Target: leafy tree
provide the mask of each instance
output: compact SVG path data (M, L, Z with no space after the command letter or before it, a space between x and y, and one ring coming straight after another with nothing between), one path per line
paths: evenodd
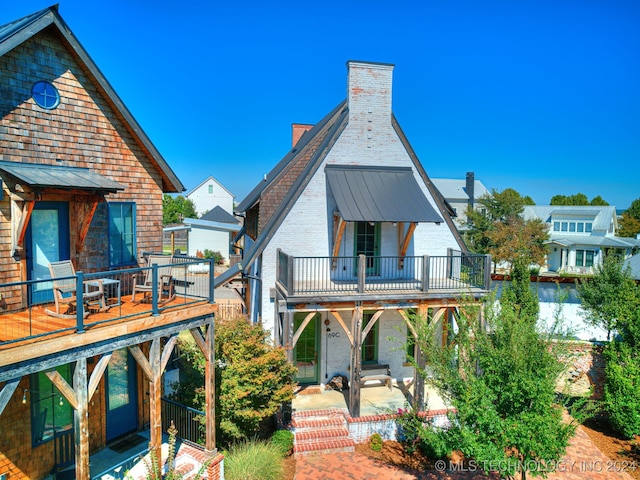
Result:
M176 223L181 223L184 218L198 218L193 201L182 196L181 195L174 197L168 194L163 194L163 225L166 225Z
M494 226L486 233L490 243L488 250L496 263L503 261L509 262L513 266L517 264L523 264L528 270L529 264L543 265L549 248L545 243L549 236L547 225L538 219L526 221L520 216L508 218L505 222L495 222Z
M493 189L491 193L481 196L478 200L478 209L468 209L465 236L465 240L470 249L477 253L489 253L492 243L488 235L489 232L494 229L496 222L505 222L510 218L519 216L522 212L526 201L518 192L510 188L508 188L500 192Z
M597 196L592 198L590 202L590 205L595 206L609 206L609 203L604 200L600 195Z
M524 205L530 205L528 206L534 205L536 205L535 204L534 200L529 196L527 195L523 197Z
M640 197L632 202L629 208L622 214L622 218L620 222L620 228L618 232L619 236L626 237L635 237L640 231Z
M487 305L485 325L478 321L478 310L467 306L458 321L458 329L450 344L443 346L432 333L426 322L415 322L423 332L418 334L419 345L423 352L429 352L429 372L423 370L422 375L431 374L430 379L442 395L449 398L456 412L450 415L451 425L448 430L427 429L422 438L428 439L430 448L439 452L457 450L486 471L497 468L503 476L542 475L546 473L535 466L551 465L563 457L570 438L575 430L575 422L567 423L562 418L563 408L556 403L556 380L563 369L557 344L537 331L535 308L522 308L517 302L525 298L534 304L538 301L527 286L518 285L511 295L503 296L499 310Z
M556 195L552 197L550 201L550 205L572 205L576 206L585 205L589 205L589 201L587 196L581 192L576 194L567 196L563 195Z
M603 328L607 331L607 338L610 339L611 332L620 328L619 321L629 318L631 313L640 305L640 292L628 269L623 269L622 261L617 255L609 255L604 258L603 264L596 267L596 274L591 278L582 279L577 283L577 288L586 320L591 325Z
M293 377L296 368L287 360L283 349L271 345L268 340L269 333L263 329L261 325L251 323L245 319L223 320L216 320L215 329L216 387L216 435L219 442L228 445L240 439L254 437L258 434L263 421L274 414L282 404L293 399ZM184 380L180 382L176 396L177 400L200 410L205 410L203 382L205 363L200 350L190 342L180 342L180 350L184 357L192 368Z

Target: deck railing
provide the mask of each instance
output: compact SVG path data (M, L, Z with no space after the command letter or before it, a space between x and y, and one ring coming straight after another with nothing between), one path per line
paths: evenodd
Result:
M289 296L327 294L331 295L353 293L364 294L382 292L423 292L449 290L489 289L490 275L490 256L473 254L451 250L444 256L411 256L397 257L387 256L367 257L363 255L352 257L295 257L278 250L277 279L279 284Z
M162 410L162 431L167 432L172 423L177 431L176 437L194 444L204 444L204 426L199 420L205 416L205 412L200 411L163 397L161 400Z
M76 281L76 299L71 310L64 304L57 312L52 292L52 280L48 278L22 282L0 283L0 345L48 335L70 332L82 333L89 327L116 320L147 315L158 315L166 310L183 308L205 301L212 303L214 299L214 259L201 259L186 257L174 257L171 264L156 264L146 267L86 273L76 271L77 275L61 278ZM150 276L154 285L164 278L172 277L173 293L169 300L156 289L145 292L136 292L136 300L131 299L135 284L139 284L144 276ZM84 294L102 286L105 296L98 301L94 296L91 301L85 302ZM146 292L147 299L141 301Z

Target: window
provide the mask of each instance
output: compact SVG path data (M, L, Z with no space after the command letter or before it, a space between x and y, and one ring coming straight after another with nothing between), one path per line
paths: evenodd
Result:
M31 403L32 444L36 445L51 440L56 432L71 429L73 424L73 409L69 403L52 383L44 372L31 375L30 380L31 389L29 391ZM70 384L72 373L71 363L55 368Z
M559 221L555 221L553 224L553 231L560 231L560 223Z
M592 231L592 223L590 222L586 222L585 225L585 232L587 233L591 233Z
M409 364L413 362L415 354L415 338L411 330L407 324L406 327L406 352L405 363Z
M576 250L576 260L575 265L579 267L593 267L594 264L595 252L594 250Z
M380 266L379 251L380 227L380 223L376 222L356 222L354 235L355 239L354 252L354 256L362 255L366 255L366 271L367 275L379 275Z
M561 230L562 232L566 232L568 229L568 222L561 222Z
M208 185L208 192L209 194L213 194L213 185Z
M584 231L584 223L582 222L578 222L577 225L577 232L579 233L583 233Z
M576 232L576 222L570 222L569 225L569 232Z
M378 321L376 321L364 340L362 346L361 359L362 363L376 363L378 360L377 352L378 336ZM362 327L364 331L374 314L374 312L365 312L363 315L363 323Z
M60 104L60 96L58 91L51 83L44 81L37 81L32 88L32 97L39 107L49 110L55 109Z
M135 264L136 258L135 211L135 203L109 203L109 242L110 266L116 266L131 265Z

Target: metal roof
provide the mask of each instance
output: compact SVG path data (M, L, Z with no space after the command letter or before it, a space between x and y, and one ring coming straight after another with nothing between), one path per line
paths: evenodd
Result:
M420 188L414 176L411 168L346 166L331 165L325 168L326 178L342 218L347 221L428 222L440 223L444 221L429 202Z
M42 188L46 187L51 188L70 189L93 190L113 193L119 190L125 190L124 186L87 168L35 164L0 161L0 171L6 172L14 177L20 182L30 186L32 188Z
M214 222L231 224L236 225L240 223L238 219L229 213L220 206L218 205L200 217L200 220L204 220Z
M444 198L449 201L458 200L469 201L469 196L466 190L466 180L462 179L432 178L432 181ZM490 193L489 191L480 180L474 180L474 200L478 200L482 196Z

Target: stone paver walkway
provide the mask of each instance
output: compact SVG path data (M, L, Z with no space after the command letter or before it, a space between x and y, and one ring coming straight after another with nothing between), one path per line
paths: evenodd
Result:
M313 455L301 456L296 459L296 469L295 480L375 480L379 479L392 480L484 480L497 477L488 477L476 472L443 472L433 471L421 473L412 473L380 463L356 452L321 455ZM579 426L576 433L571 441L564 459L560 462L558 471L548 476L549 480L568 480L581 479L604 480L632 480L631 476L627 473L634 465L620 464L609 460L591 441L588 434Z

